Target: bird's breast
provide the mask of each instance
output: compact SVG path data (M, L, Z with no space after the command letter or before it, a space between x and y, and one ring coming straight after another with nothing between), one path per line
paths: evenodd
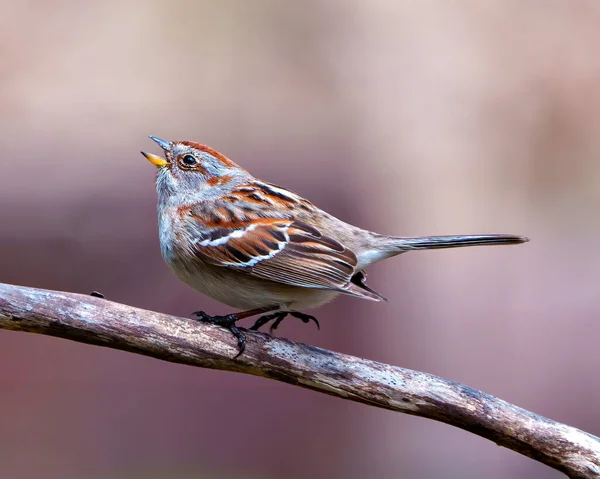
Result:
M193 239L189 230L186 226L185 217L180 214L179 208L173 207L159 207L158 214L159 239L162 256L169 265L176 262L188 262L193 254Z

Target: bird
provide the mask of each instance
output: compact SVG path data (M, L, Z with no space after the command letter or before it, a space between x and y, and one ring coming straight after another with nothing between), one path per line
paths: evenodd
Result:
M221 316L211 316L200 310L191 314L200 321L215 324L228 329L237 341L238 357L245 350L246 336L236 323L241 319L261 315L250 329L254 331L271 322L271 334L289 314L306 323L313 321L319 326L316 317L303 312L330 302L341 294L378 302L385 301L384 297L366 284L365 268L375 263L409 251L485 245L511 245L529 241L526 237L508 234L457 235L409 237L383 235L363 229L340 220L292 191L254 177L251 173L209 146L192 141L169 141L149 136L164 151L164 157L146 152L141 152L157 169L156 181L159 240L162 257L178 278L196 290L240 311Z

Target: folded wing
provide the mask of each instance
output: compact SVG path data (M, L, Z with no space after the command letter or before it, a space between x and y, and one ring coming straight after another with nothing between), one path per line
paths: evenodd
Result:
M236 269L243 273L268 280L298 287L330 289L378 301L384 299L369 289L364 287L360 281L352 282L353 276L359 273L356 269L357 261L355 253L333 238L324 235L316 228L303 222L291 219L269 218L256 218L251 221L234 221L201 233L195 238L194 252L204 262L218 266Z

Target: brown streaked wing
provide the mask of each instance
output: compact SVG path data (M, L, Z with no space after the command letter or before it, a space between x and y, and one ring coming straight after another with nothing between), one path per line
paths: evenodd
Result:
M361 295L351 287L350 281L356 270L357 259L355 254L333 238L323 236L319 230L303 222L284 219L262 218L246 222L222 224L198 237L194 249L200 259L210 264L237 269L241 272L267 280L300 287L332 289Z
M303 222L295 221L287 230L289 241L285 248L278 254L268 260L257 263L252 269L252 274L262 278L287 284L306 287L344 290L354 273L357 262L356 255L336 240L322 235L319 230Z
M254 265L279 253L284 249L290 239L286 232L292 220L284 220L268 218L261 218L250 221L240 221L224 223L217 227L201 233L195 240L193 249L200 259L207 263L219 266L228 267L250 271Z

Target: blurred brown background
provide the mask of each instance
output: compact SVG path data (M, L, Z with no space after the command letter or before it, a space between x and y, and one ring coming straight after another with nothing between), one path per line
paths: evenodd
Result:
M146 135L200 141L215 147L261 178L289 187L345 220L382 232L407 235L493 232L526 234L533 239L528 245L408 254L370 269L370 284L391 300L379 305L346 297L318 311L323 331L290 321L283 324L281 334L316 345L449 377L594 434L600 434L599 400L600 226L600 5L597 0L395 1L354 0L286 2L271 0L170 1L58 0L0 2L0 281L84 293L99 290L112 300L184 316L197 309L224 314L228 309L195 293L172 275L159 256L155 210L154 171L138 150L159 151ZM0 331L0 475L4 478L400 478L559 478L559 473L480 438L442 424L354 404L263 379L180 366L130 354L34 335Z

